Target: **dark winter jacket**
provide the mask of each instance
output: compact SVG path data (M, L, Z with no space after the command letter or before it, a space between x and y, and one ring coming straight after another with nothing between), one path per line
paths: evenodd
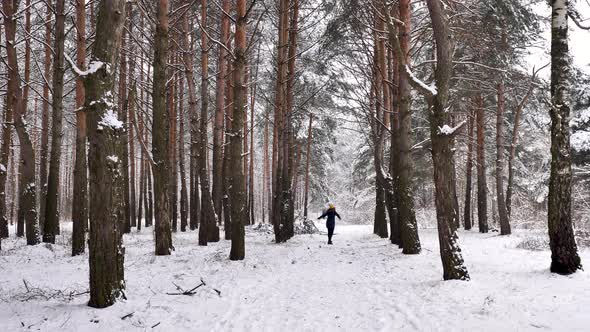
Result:
M340 215L337 213L335 209L329 209L321 215L318 219L322 219L326 217L327 217L326 227L331 228L335 227L335 217L338 217L338 219L341 219Z

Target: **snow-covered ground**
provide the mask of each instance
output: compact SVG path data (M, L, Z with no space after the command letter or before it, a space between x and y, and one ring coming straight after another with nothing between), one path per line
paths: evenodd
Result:
M548 268L550 252L516 249L528 232L501 238L495 234L461 233L461 244L472 281L441 281L442 274L435 229L420 230L424 251L418 256L404 256L387 241L371 234L371 226L337 226L333 246L326 246L324 235L299 235L285 244L272 244L272 234L248 229L246 261L234 262L227 260L230 242L224 241L204 247L197 246L197 232L174 234L175 253L167 257L154 257L151 230L126 235L125 275L128 299L104 310L86 307L87 294L75 295L68 301L69 295L83 293L87 288L87 255L71 258L67 230L59 239L60 244L27 247L24 241L12 238L3 241L0 256L0 331L40 330L45 331L220 331L235 330L258 331L316 331L321 330L374 331L535 331L542 330L590 331L590 274L583 271L567 277L549 274ZM197 289L194 296L173 296L165 293L178 291L175 284L184 289L190 289L200 284L201 277L207 285ZM583 262L590 264L590 250L581 252ZM55 297L45 300L40 294Z

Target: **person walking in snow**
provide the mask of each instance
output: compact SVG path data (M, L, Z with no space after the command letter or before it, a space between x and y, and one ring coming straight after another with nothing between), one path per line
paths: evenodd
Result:
M335 217L338 217L339 221L341 219L340 215L337 213L334 205L330 203L329 206L328 210L325 211L318 219L318 220L327 217L326 226L328 230L328 244L332 246L332 237L334 233L335 223Z

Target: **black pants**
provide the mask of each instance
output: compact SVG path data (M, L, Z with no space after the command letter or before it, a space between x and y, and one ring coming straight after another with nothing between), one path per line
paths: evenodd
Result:
M332 237L334 233L334 228L335 228L334 226L330 227L328 225L328 241L329 243L332 242Z

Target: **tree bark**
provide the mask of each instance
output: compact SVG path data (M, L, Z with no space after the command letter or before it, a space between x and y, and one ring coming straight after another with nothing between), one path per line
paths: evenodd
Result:
M273 152L273 196L272 219L276 243L285 242L290 236L289 227L287 217L288 213L289 183L287 166L289 155L288 136L291 132L288 130L286 100L286 83L288 79L289 17L289 0L281 0L279 6L279 23L277 51L277 73L275 95L275 114Z
M129 139L129 125L128 116L129 106L128 71L127 31L128 30L124 30L122 35L120 60L119 79L119 116L127 129L121 133L122 146L119 158L121 160L123 172L122 173L124 190L123 188L124 212L124 218L121 220L123 233L131 233L130 189L129 182L129 151L128 147ZM126 22L128 22L129 11L126 11L127 15Z
M384 156L383 149L385 138L384 128L386 124L382 120L389 117L388 113L390 101L389 96L389 89L386 87L387 83L386 77L387 73L387 68L385 64L385 43L380 37L379 31L384 31L384 23L375 11L375 27L374 38L375 42L374 51L374 70L373 74L374 100L374 112L371 119L373 135L373 154L375 173L375 186L376 196L374 218L374 233L382 238L389 237L386 210L386 178L383 169L383 162Z
M453 158L452 145L453 135L444 135L439 129L449 122L449 114L446 110L453 65L452 61L453 49L449 38L450 34L446 16L441 2L436 0L426 0L432 22L433 32L436 43L436 55L437 60L435 74L437 93L432 99L432 111L430 115L431 138L432 144L432 155L434 167L434 180L436 191L435 196L437 211L437 218L441 258L443 265L443 280L455 279L468 280L469 276L462 257L458 242L458 236L452 225L456 223L458 212L455 208L454 197L453 168Z
M128 93L128 125L129 163L129 213L130 227L137 227L136 218L136 185L135 181L136 173L135 152L133 123L135 123L134 117L136 106L136 95L135 82L133 82ZM132 10L130 6L128 6L128 10Z
M139 195L138 202L137 225L137 231L140 232L142 228L142 219L144 215L147 211L147 203L144 210L144 202L146 194L146 188L145 163L146 163L143 149L140 149L139 154ZM143 135L143 122L141 119L141 115L137 112L138 132L137 134L139 139L142 139ZM140 73L140 87L143 83L143 75L141 70ZM140 101L143 101L143 92L140 92ZM139 68L143 68L143 63L141 63Z
M447 108L453 64L452 65L453 48L451 41L451 32L448 25L448 20L441 1L436 0L427 0L426 2L432 23L432 29L436 46L436 62L434 74L436 89L428 89L411 77L408 67L404 65L403 74L418 91L425 96L431 109L429 113L430 127L430 136L432 144L432 154L434 173L435 195L440 252L443 269L443 280L457 279L462 280L469 280L469 275L464 263L458 241L458 236L455 227L458 212L455 207L453 173L453 153L452 149L455 132L450 133L440 130L450 124L450 115ZM388 19L389 40L400 54L401 50L392 20ZM405 62L402 55L399 60Z
M22 205L20 208L24 213L24 218L26 226L26 237L28 245L34 245L39 243L39 234L36 205L35 170L35 158L33 146L23 118L23 113L25 109L22 91L20 83L17 55L16 49L14 43L16 35L16 22L17 18L14 16L18 9L11 0L2 0L4 14L5 16L5 28L6 50L8 70L8 95L7 99L8 107L13 109L14 115L14 124L21 149L21 178L24 185L20 201Z
M496 165L496 187L498 212L500 225L500 235L507 235L511 234L511 230L504 194L504 180L503 176L504 170L504 137L503 133L504 117L504 85L503 81L499 81L497 88L497 95L498 100L496 122L496 148L497 152Z
M215 116L213 123L214 127L213 134L212 182L212 198L218 219L222 217L223 193L223 170L224 118L225 110L228 106L225 101L226 91L226 81L228 74L228 65L227 52L225 48L220 46L218 53L216 88ZM230 43L230 19L229 15L231 4L231 0L222 0L222 11L220 14L220 29L221 33L220 40L227 48Z
M570 89L569 82L571 69L568 45L568 13L570 4L568 0L552 0L551 56L551 106L549 111L551 118L551 152L552 156L548 200L548 224L551 253L551 272L565 275L573 273L582 268L573 229L571 211L571 192L572 178L570 144L570 130L569 126L570 112Z
M177 220L177 216L176 191L177 187L175 182L176 172L176 99L177 77L172 71L169 71L168 85L166 93L166 104L167 108L169 132L168 143L168 155L170 168L169 169L169 189L170 218L171 228L172 232L177 232L178 227ZM169 64L177 63L174 54L176 51L176 46L172 45L168 57ZM169 38L173 39L170 35Z
M310 169L311 151L312 135L313 113L310 113L309 126L307 139L306 160L306 170L304 196L304 219L308 220L307 219L308 215L309 185L309 173Z
M125 249L122 244L122 234L119 222L124 214L123 198L122 169L118 157L122 145L120 135L124 125L117 119L113 93L115 80L113 67L117 64L121 36L125 20L125 0L103 0L99 4L95 39L91 61L100 66L99 70L85 77L85 89L86 93L85 106L87 117L88 138L90 145L88 156L90 191L90 207L89 214L90 224L89 247L90 282L90 297L89 306L99 308L107 307L115 303L119 297L124 297L124 272L123 265Z
M181 232L185 232L188 224L188 195L186 183L185 156L185 142L184 137L185 133L184 120L184 105L183 98L179 98L179 132L178 157L180 176L180 216L181 222L180 224ZM184 97L184 83L183 76L181 76L179 86L180 88L179 95Z
M13 117L12 107L8 103L8 99L6 96L4 106L4 121L2 125L2 145L0 148L0 239L9 237L7 212L6 191L6 186L8 171L8 166L10 154L10 149L12 138L10 122L11 124ZM1 35L2 31L0 26L0 43L1 41ZM14 166L14 156L11 160ZM9 221L12 223L12 213ZM12 167L11 173L14 174Z
M398 219L401 230L401 243L404 254L418 254L421 250L421 246L418 231L418 227L415 214L412 184L413 171L411 132L411 92L407 77L404 75L400 75L398 85L399 111L399 131L397 140L399 153L397 157L399 165L397 176L397 196ZM404 55L406 64L408 64L410 59L410 47L411 21L410 0L400 0L399 6L400 20L405 23L404 29L400 29L400 46ZM401 72L404 68L397 69ZM403 63L398 60L398 64Z
M231 240L232 227L231 216L230 195L231 197L230 188L230 169L232 161L232 158L229 145L227 145L224 151L223 158L223 176L224 180L223 193L223 205L224 231L226 240ZM232 127L234 104L230 107L227 107L225 113L225 123L226 133L225 142L229 143L231 139L230 136L233 132ZM233 79L232 62L228 61L228 72L232 72L232 75L228 77L226 84L227 88L227 99L233 103L234 97L233 98L234 92L233 88L234 86Z
M264 140L264 171L263 186L265 193L263 193L262 201L263 203L262 210L263 224L266 215L268 215L270 221L271 212L272 206L272 193L271 186L272 182L271 177L271 164L269 148L270 148L269 128L270 116L270 112L267 112L265 117ZM266 209L264 208L266 205Z
M201 226L199 230L199 245L207 245L207 242L215 242L219 241L219 229L217 225L217 218L214 208L210 190L209 179L207 151L208 147L208 137L207 133L209 96L208 81L208 52L207 19L207 0L201 0L201 69L202 73L201 80L201 107L199 129L200 142L198 160L200 187L201 185L201 214L200 218Z
M199 174L197 170L197 162L199 135L199 131L196 95L196 89L194 79L193 64L194 39L189 41L189 34L193 29L186 14L183 21L183 36L184 42L189 51L183 53L183 59L185 67L185 74L187 82L188 92L188 102L190 121L190 185L190 195L189 226L191 230L197 229L199 224L200 208L199 181L198 180Z
M26 0L25 3L25 31L27 38L25 38L25 54L24 75L23 98L24 102L23 109L23 119L27 118L29 94L30 72L30 59L31 55L30 40L31 27L30 12L30 0ZM20 164L18 173L19 181L19 185L18 200L19 200L17 216L17 236L24 236L24 228L25 222L24 217L25 211L20 208L26 204L23 202L24 196L22 191L25 186L23 176L22 164ZM24 150L20 148L20 160L24 158L23 154Z
M84 110L85 94L83 77L78 77L76 81L76 136L75 159L73 192L72 217L73 224L72 239L72 256L78 255L84 253L86 243L85 234L87 229L88 219L88 211L87 188L88 184L87 173L86 138L86 114ZM76 5L76 11L77 51L76 64L80 69L85 70L86 48L86 18L85 3L79 1Z
M55 243L55 236L58 232L59 224L59 215L58 204L60 179L61 149L63 130L63 104L64 74L65 70L64 63L65 22L65 0L56 0L56 6L54 52L53 74L52 85L52 137L47 188L46 206L43 236L43 242Z
M242 168L243 132L243 115L246 111L245 98L247 91L247 87L245 78L246 74L246 51L247 46L246 35L246 27L247 23L246 10L246 0L237 0L236 7L236 21L235 44L234 54L235 56L233 68L234 89L232 130L229 143L229 151L231 154L231 163L229 168L231 201L230 205L231 213L231 241L230 260L243 260L245 256L245 234L243 220L244 214L247 213L246 198L244 190L245 186L245 175Z
M485 121L483 99L480 92L477 101L478 106L477 111L477 185L478 217L479 233L488 233L487 202L486 166L485 161Z
M465 192L464 215L464 230L471 230L473 224L471 211L472 185L473 154L474 136L475 111L471 111L469 115L468 134L468 149L466 167L466 183Z
M295 193L293 175L299 162L295 163L296 146L293 121L294 109L294 92L295 86L298 30L299 16L299 0L292 0L289 6L292 13L288 16L290 20L288 31L287 75L284 117L285 132L283 136L283 150L284 148L283 169L287 173L283 175L282 212L284 218L283 223L284 227L283 231L284 239L287 240L294 236L295 203L294 200Z
M130 187L129 196L129 218L131 227L137 227L136 218L136 170L135 147L135 139L134 128L136 103L136 85L135 72L136 60L134 43L130 43L130 52L129 52L131 59L129 62L129 80L131 84L129 85L128 98L129 102L128 107L128 133L129 155L129 189ZM134 16L133 5L132 1L127 3L128 19L128 27L129 35L133 37Z
M153 105L152 144L152 151L154 162L153 173L154 181L155 203L154 207L155 217L155 255L169 255L173 249L170 222L171 218L169 190L170 174L169 146L168 142L170 130L166 105L166 78L166 67L168 51L168 38L169 24L168 16L169 4L168 0L159 0L157 7L156 31L154 39L153 87L152 100Z
M249 154L250 162L249 160L248 193L248 201L249 217L249 221L251 225L255 224L255 213L254 192L255 188L254 181L254 164L255 160L254 137L254 123L257 89L258 83L257 85L260 56L260 43L258 47L256 63L256 68L254 76L252 79L252 83L250 99L250 145Z
M52 11L49 1L46 8L45 27L44 72L43 104L42 113L41 148L40 164L39 168L40 188L40 229L44 230L47 191L47 176L49 136L49 101L50 95L49 76L51 69L51 39L52 31L51 24L52 20L51 17Z

